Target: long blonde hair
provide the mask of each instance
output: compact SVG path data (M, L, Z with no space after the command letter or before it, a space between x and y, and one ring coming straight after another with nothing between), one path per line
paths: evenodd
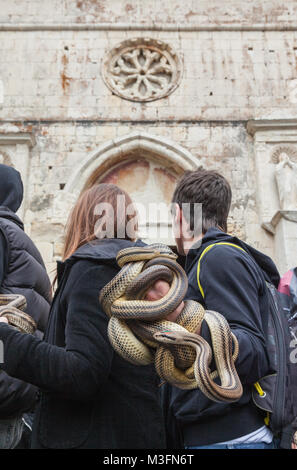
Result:
M108 206L112 208L112 214L105 213L105 217L114 216L112 223L113 234L112 238L123 238L134 241L137 228L137 215L131 199L127 192L113 184L98 184L82 192L71 212L67 222L63 254L63 260L68 258L81 246L89 242L98 238L106 238L106 231L102 225L100 227L100 213L98 216L98 208L100 204L103 208ZM127 232L127 226L129 221L133 222L134 218L133 232L134 236ZM129 211L126 210L129 205ZM119 232L122 235L118 236Z

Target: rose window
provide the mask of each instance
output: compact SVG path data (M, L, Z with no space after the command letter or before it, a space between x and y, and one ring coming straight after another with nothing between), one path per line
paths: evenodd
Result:
M128 100L145 102L159 99L168 95L178 86L181 75L181 64L177 56L168 45L160 41L142 38L125 41L111 51L105 60L103 67L103 78L108 87L116 94Z

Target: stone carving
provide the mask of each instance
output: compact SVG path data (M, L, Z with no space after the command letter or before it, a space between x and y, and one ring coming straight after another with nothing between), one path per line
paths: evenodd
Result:
M273 163L278 164L279 162L279 158L281 153L285 153L289 156L290 160L291 160L297 163L297 149L295 146L291 145L282 145L275 148L273 150L271 160ZM267 148L264 144L264 146L267 152Z
M292 160L296 157L296 151L294 154L294 150L290 148L280 148L274 155L274 160L277 155L277 160L278 162L276 166L275 172L279 195L281 210L285 210L289 211L292 210L297 211L297 163Z
M110 51L103 64L102 71L103 78L107 86L116 94L121 97L132 101L147 102L162 98L170 94L178 85L180 81L182 68L179 58L169 45L158 40L143 38L138 38L125 41L120 44Z
M10 156L5 152L1 151L0 152L0 164L4 164L9 166L13 166L11 160Z

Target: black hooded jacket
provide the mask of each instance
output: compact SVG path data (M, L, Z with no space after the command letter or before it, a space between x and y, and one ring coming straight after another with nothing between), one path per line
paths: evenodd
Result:
M21 178L20 173L11 167L6 165L0 164L0 210L5 211L7 218L13 220L14 214L20 207L23 199L23 184ZM4 231L0 231L0 286L2 283L8 262L8 247Z
M218 311L225 316L239 343L239 356L236 362L236 367L243 386L243 395L238 402L230 404L212 402L198 390L186 391L166 386L164 397L169 409L168 419L176 423L181 439L182 445L191 446L206 445L228 441L249 434L264 425L263 416L253 404L251 400L251 392L254 382L269 372L269 360L266 353L265 340L269 307L269 300L265 280L270 281L277 287L280 275L271 259L240 240L212 227L207 231L200 246L191 249L186 259L186 270L189 281L187 298L196 300L203 304L206 309ZM197 284L197 269L198 261L204 249L209 245L218 242L230 242L242 247L247 253L232 246L218 245L210 249L201 260L200 281L205 295L204 299ZM201 335L210 343L210 335L206 322L203 321Z
M135 366L123 359L112 349L107 334L108 317L101 308L99 301L100 290L120 271L115 259L119 250L134 245L129 241L108 239L85 245L66 261L58 264L58 287L53 301L45 340L41 341L29 335L24 335L14 330L8 324L0 324L0 338L4 343L5 362L3 366L6 371L13 376L30 382L41 388L41 398L37 407L33 430L32 448L101 448L106 449L165 448L165 431L159 397L158 379L153 366ZM144 245L138 241L137 246Z
M45 330L50 306L50 282L40 254L34 244L24 231L23 223L15 213L20 207L23 196L23 186L20 174L14 168L0 164L0 294L21 294L25 296L27 301L26 313L30 314L35 319L40 335ZM0 419L18 415L32 407L36 400L36 391L35 387L8 376L5 372L0 372Z

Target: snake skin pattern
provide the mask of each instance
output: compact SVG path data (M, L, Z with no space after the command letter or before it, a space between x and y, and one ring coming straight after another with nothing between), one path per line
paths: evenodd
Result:
M22 311L27 307L25 296L14 294L0 294L0 317L5 317L8 321L9 324L19 330L20 332L30 334L34 334L37 326L33 318Z
M186 389L199 388L211 400L219 402L235 402L242 396L242 386L236 371L234 363L238 355L238 343L225 318L219 313L206 310L197 302L190 300L184 301L184 307L174 323L166 320L166 316L177 308L183 300L188 288L186 273L176 261L176 256L168 246L160 244L155 244L145 247L128 248L120 251L117 258L118 265L123 269L101 290L99 299L104 310L109 317L108 332L109 339L115 351L129 362L138 365L146 365L154 362L157 373L164 380L179 388ZM143 300L147 291L156 281L161 279L170 283L170 288L167 294L159 300L153 301ZM200 327L204 319L207 323L211 333L212 347L199 335L194 333ZM214 356L216 371L209 370ZM213 380L219 376L220 385Z

